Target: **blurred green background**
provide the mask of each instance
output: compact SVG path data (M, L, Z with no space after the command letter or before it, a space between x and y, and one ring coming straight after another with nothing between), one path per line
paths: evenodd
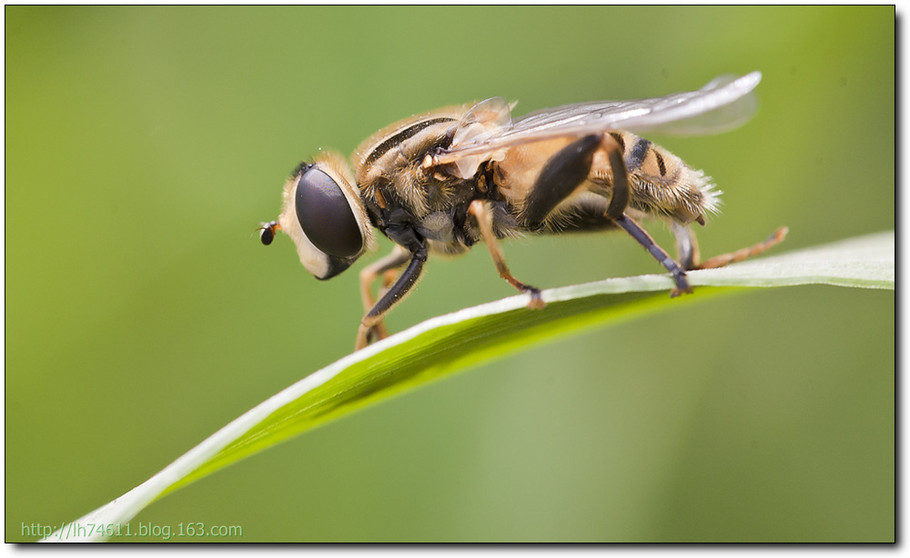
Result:
M762 70L759 113L746 127L718 137L651 137L712 177L725 193L723 213L698 232L705 256L753 244L784 223L792 232L781 252L895 227L894 9L890 7L344 7L6 7L6 541L35 540L25 525L58 525L92 510L140 483L248 408L350 351L361 312L357 272L365 263L327 283L317 282L301 266L287 237L264 249L253 232L259 222L277 217L283 180L296 163L326 147L348 152L378 128L412 113L496 95L521 100L515 114L570 102L645 97L698 88L717 75ZM287 541L888 541L894 538L894 294L818 286L761 290L710 300L546 346L456 376L357 413L208 477L150 506L132 524L242 526L242 536L172 540ZM515 275L543 288L661 270L623 234L518 240L504 246ZM419 289L388 320L394 331L441 313L514 294L498 277L484 249L457 260L431 260ZM649 226L659 242L673 246L662 224Z

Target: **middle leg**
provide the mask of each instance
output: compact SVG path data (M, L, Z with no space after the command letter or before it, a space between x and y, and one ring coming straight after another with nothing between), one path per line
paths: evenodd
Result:
M492 213L486 202L478 199L471 202L468 212L475 217L482 236L500 276L520 291L529 293L531 297L527 307L534 309L541 309L545 307L545 303L542 299L540 289L526 284L515 278L509 270L492 227Z

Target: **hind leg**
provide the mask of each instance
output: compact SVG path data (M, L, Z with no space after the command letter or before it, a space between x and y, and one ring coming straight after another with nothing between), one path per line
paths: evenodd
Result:
M704 262L700 262L699 251L695 233L689 226L673 221L670 226L672 232L676 240L678 260L686 270L709 269L722 267L761 254L784 240L788 232L788 227L781 227L765 240L754 245L736 251L715 256Z
M540 226L553 209L589 177L595 151L602 150L608 157L612 174L612 195L604 215L631 236L673 275L676 285L670 296L691 292L684 269L659 246L644 229L625 213L629 198L629 182L622 148L609 133L599 135L590 135L577 140L556 154L545 166L530 193L521 218L530 229Z
M722 267L734 263L753 257L766 251L784 240L788 232L788 228L784 226L779 228L765 240L754 245L732 252L715 256L702 263L698 263L697 258L694 263L694 266L687 269L709 269Z
M672 221L670 225L670 229L676 240L677 256L677 260L685 270L690 270L695 269L699 262L699 251L696 237L694 232L689 225L680 223L676 221Z

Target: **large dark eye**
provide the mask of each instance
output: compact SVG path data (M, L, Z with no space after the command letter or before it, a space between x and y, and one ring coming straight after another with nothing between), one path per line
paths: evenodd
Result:
M295 200L297 218L308 239L325 254L337 257L348 257L356 255L362 249L363 241L360 229L350 206L339 186L328 174L314 167L304 171L297 184Z

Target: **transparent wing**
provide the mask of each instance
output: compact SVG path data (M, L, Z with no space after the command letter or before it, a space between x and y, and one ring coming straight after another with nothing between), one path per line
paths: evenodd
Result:
M761 73L756 71L738 78L723 76L715 79L697 91L678 93L657 98L623 101L606 101L572 104L531 113L501 127L489 129L471 136L461 143L453 142L449 149L433 158L433 164L447 164L466 157L494 153L507 147L561 137L573 137L615 129L637 132L659 131L688 134L713 133L734 128L747 120L755 110L756 100L752 92L761 80Z
M755 114L758 106L758 98L754 91L761 78L761 74L757 71L741 78L731 75L720 76L695 93L706 91L713 91L720 88L732 88L732 93L741 95L726 104L721 104L691 116L656 124L651 127L642 127L624 128L636 132L656 132L683 135L692 135L715 134L732 130L744 124ZM746 78L753 78L755 82L736 83Z

